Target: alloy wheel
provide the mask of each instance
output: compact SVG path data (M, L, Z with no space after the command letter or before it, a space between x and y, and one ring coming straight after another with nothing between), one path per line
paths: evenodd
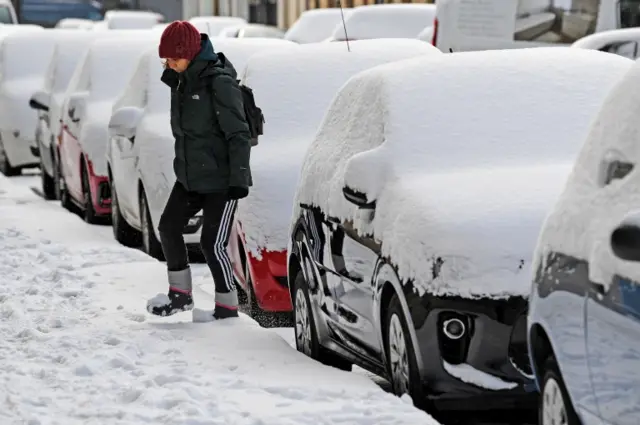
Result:
M393 386L399 396L409 392L410 385L409 378L409 362L406 341L403 328L400 319L396 313L390 319L388 332L389 344L389 358L391 369L391 377Z
M295 306L295 327L296 345L299 351L303 352L306 356L311 356L311 326L309 314L310 314L307 301L304 292L301 288L296 291Z
M545 383L542 396L542 421L543 425L568 425L568 418L563 396L560 386L556 379L550 376Z

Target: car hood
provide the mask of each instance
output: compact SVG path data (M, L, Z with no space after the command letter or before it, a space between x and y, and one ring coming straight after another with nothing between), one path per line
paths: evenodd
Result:
M442 174L426 174L404 176L391 180L382 191L375 214L373 231L390 249L386 253L404 272L404 278L413 279L419 290L442 295L458 295L471 298L490 297L528 296L530 285L531 260L543 222L552 209L562 190L572 167L570 163L552 165L506 168L491 168L459 171Z

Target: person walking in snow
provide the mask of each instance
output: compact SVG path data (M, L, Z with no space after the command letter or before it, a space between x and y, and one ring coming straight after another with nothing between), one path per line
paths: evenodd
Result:
M230 61L221 53L216 53L208 36L201 33L187 21L174 21L163 31L159 47L159 57L165 61L165 68L161 80L171 88L171 126L175 141L174 171L177 178L159 222L158 231L168 270L168 299L162 294L163 301L150 300L146 309L154 315L165 316L193 309L192 280L183 233L188 222L198 211L203 210L203 222L201 232L201 248L214 279L216 291L213 319L238 317L238 300L231 263L227 250L238 200L247 196L252 182L249 164L251 135L244 110L242 94L236 79L237 73Z

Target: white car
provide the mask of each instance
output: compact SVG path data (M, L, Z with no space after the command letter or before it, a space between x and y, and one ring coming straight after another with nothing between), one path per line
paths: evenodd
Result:
M639 48L640 38L640 28L627 28L623 29L605 31L586 36L574 42L570 47L577 48L599 50L620 55L632 59L637 59L640 54Z
M92 30L95 23L96 22L88 19L72 18L65 18L60 20L56 23L55 28L66 29Z
M347 368L353 363L387 377L397 395L408 393L417 404L430 398L438 408L489 409L511 406L533 407L538 397L527 352L526 324L527 300L530 291L531 259L543 221L554 204L592 121L613 85L634 65L631 60L606 53L566 48L543 48L434 55L385 65L360 73L344 86L331 105L305 157L293 205L289 236L288 276L294 308L297 349L317 360Z
M200 32L209 35L209 37L217 37L222 30L226 28L243 25L247 25L247 21L243 18L237 17L215 16L198 16L190 19L189 22L193 24Z
M33 86L34 92L30 101L30 106L38 111L39 120L33 148L39 153L42 168L41 173L42 183L45 188L44 194L47 199L60 199L60 179L58 163L58 144L61 133L62 108L66 90L76 66L94 40L104 37L119 36L120 31L94 31L56 30L50 34L55 41L55 50L47 69L45 82L40 88Z
M125 88L134 71L140 56L151 48L157 48L161 36L156 31L136 31L118 32L120 36L113 36L95 40L76 67L66 91L61 114L62 128L58 152L61 202L65 208L70 209L75 205L83 212L84 219L89 223L95 223L111 217L111 196L107 170L106 152L109 141L108 127L113 105Z
M160 259L162 255L157 225L175 180L172 163L174 155L174 140L170 125L170 89L159 80L163 71L156 47L140 58L135 72L121 97L114 105L110 125L112 135L107 151L108 173L111 187L112 205L112 223L117 240L126 245L134 245L142 238L143 250L153 256ZM241 74L250 55L262 51L276 51L299 47L295 43L274 39L211 39L217 53L223 52ZM198 244L200 236L201 213L198 213L185 228L185 240L188 245Z
M29 107L29 100L33 91L33 87L41 86L44 80L47 67L53 53L53 43L51 39L52 30L36 30L9 31L5 34L0 31L0 170L4 175L14 175L19 174L22 168L30 167L38 164L38 159L30 149L30 145L34 140L38 120L36 112Z
M256 102L262 109L265 116L264 133L258 145L251 151L251 169L254 183L247 198L239 203L237 215L240 251L234 254L237 278L249 298L252 317L263 326L281 326L290 321L291 302L286 284L286 263L287 233L295 188L305 151L311 142L334 95L350 77L363 70L380 64L413 57L440 54L432 45L413 39L355 41L350 52L340 43L316 43L300 45L299 49L256 55L250 59L242 82L253 90Z
M285 32L275 26L259 24L243 24L224 28L218 35L218 37L227 38L284 38Z
M150 29L164 21L164 16L158 13L148 11L134 10L110 10L105 13L103 21L99 21L94 24L93 30L97 31L110 30L122 30L145 29Z
M349 8L319 8L319 9L305 10L285 34L284 38L291 41L302 44L320 42L325 40L330 37L337 25L342 22L343 16L346 20L353 9Z
M345 24L340 23L336 25L328 41L338 41L367 39L384 38L417 38L420 32L427 26L432 25L436 11L436 4L375 4L355 7L346 20Z
M561 195L550 212L540 233L533 261L528 328L530 356L541 393L539 410L546 423L627 425L635 425L640 417L640 304L640 147L639 143L640 127L637 112L640 108L640 65L636 62L609 93L583 140L583 145L567 181L560 187Z

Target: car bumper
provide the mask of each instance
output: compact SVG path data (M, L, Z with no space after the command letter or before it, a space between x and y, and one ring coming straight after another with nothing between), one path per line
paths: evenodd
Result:
M292 311L292 306L287 279L287 256L286 251L270 252L262 251L260 260L249 253L248 259L252 278L254 291L258 304L262 310L272 312L288 312Z
M87 161L88 167L88 175L94 211L97 215L102 216L111 215L111 193L108 176L96 175L91 161Z

